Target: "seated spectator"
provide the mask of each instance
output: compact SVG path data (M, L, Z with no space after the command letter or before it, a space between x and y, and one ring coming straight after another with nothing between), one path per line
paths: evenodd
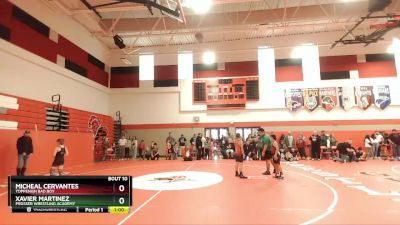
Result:
M338 161L343 163L343 162L347 161L348 158L349 160L349 162L354 161L358 162L359 161L356 157L356 153L354 147L351 146L352 140L348 140L348 141L341 143L338 144L337 147L340 157L339 158L335 158L334 161Z
M149 148L150 147L146 147L144 154L146 159L149 160L151 159L151 152Z
M233 149L231 144L229 143L227 147L226 152L228 159L233 159L234 157L234 149Z
M367 155L364 151L362 147L359 147L356 152L355 155L356 158L360 161L366 161L366 157Z

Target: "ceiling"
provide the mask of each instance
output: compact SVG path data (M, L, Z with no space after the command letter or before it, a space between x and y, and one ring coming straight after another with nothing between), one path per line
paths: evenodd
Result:
M214 0L213 7L204 15L195 14L190 8L183 8L186 24L166 15L161 14L159 10L153 9L154 16L149 12L148 8L140 4L126 3L106 6L97 8L99 16L91 10L80 0L40 0L54 11L70 16L83 26L94 35L110 49L117 49L113 41L113 35L117 34L122 37L127 47L124 51L133 51L143 48L170 46L185 46L200 43L219 43L242 40L262 39L276 37L289 37L295 35L320 33L338 31L345 33L363 16L367 15L369 1L365 0ZM372 19L364 22L352 35L371 33L370 25L378 23L384 23L386 19ZM395 0L382 12L375 13L372 15L400 14L400 0ZM91 6L116 2L112 0L86 0ZM170 8L174 8L176 0L157 0L168 8L167 1L170 3Z

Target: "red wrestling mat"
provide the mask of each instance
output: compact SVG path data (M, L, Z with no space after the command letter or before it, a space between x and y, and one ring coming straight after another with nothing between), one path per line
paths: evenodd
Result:
M268 175L266 180L260 174L265 171L265 163L258 161L245 162L244 173L253 179L244 180L234 177L234 160L206 161L198 161L188 162L159 160L161 161L119 161L100 163L96 163L65 169L72 175L131 175L138 179L143 175L159 173L180 171L184 174L189 171L194 174L201 172L206 175L186 182L173 184L179 189L192 182L201 185L202 179L207 182L216 178L217 182L200 188L180 190L147 190L133 189L134 206L130 213L121 215L105 214L12 214L7 206L7 190L2 182L0 188L0 224L186 224L398 224L400 212L400 164L396 162L370 161L366 162L340 164L325 160L319 161L300 161L296 163L283 164L285 180L277 180ZM149 185L150 189L157 186ZM211 174L209 180L207 174Z

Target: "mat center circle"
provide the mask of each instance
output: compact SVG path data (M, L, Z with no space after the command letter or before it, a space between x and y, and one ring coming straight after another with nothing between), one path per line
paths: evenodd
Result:
M134 177L132 181L132 186L134 189L151 190L181 190L201 188L211 186L220 183L224 178L220 175L215 173L195 171L171 171L173 172L168 172L149 174L141 176Z

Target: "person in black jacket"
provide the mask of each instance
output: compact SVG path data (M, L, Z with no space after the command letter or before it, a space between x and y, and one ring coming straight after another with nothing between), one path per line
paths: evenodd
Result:
M17 175L20 176L24 176L27 168L28 162L28 160L31 154L33 154L33 147L32 140L30 136L30 132L31 131L27 130L23 133L25 134L19 138L18 138L17 142L18 158Z

